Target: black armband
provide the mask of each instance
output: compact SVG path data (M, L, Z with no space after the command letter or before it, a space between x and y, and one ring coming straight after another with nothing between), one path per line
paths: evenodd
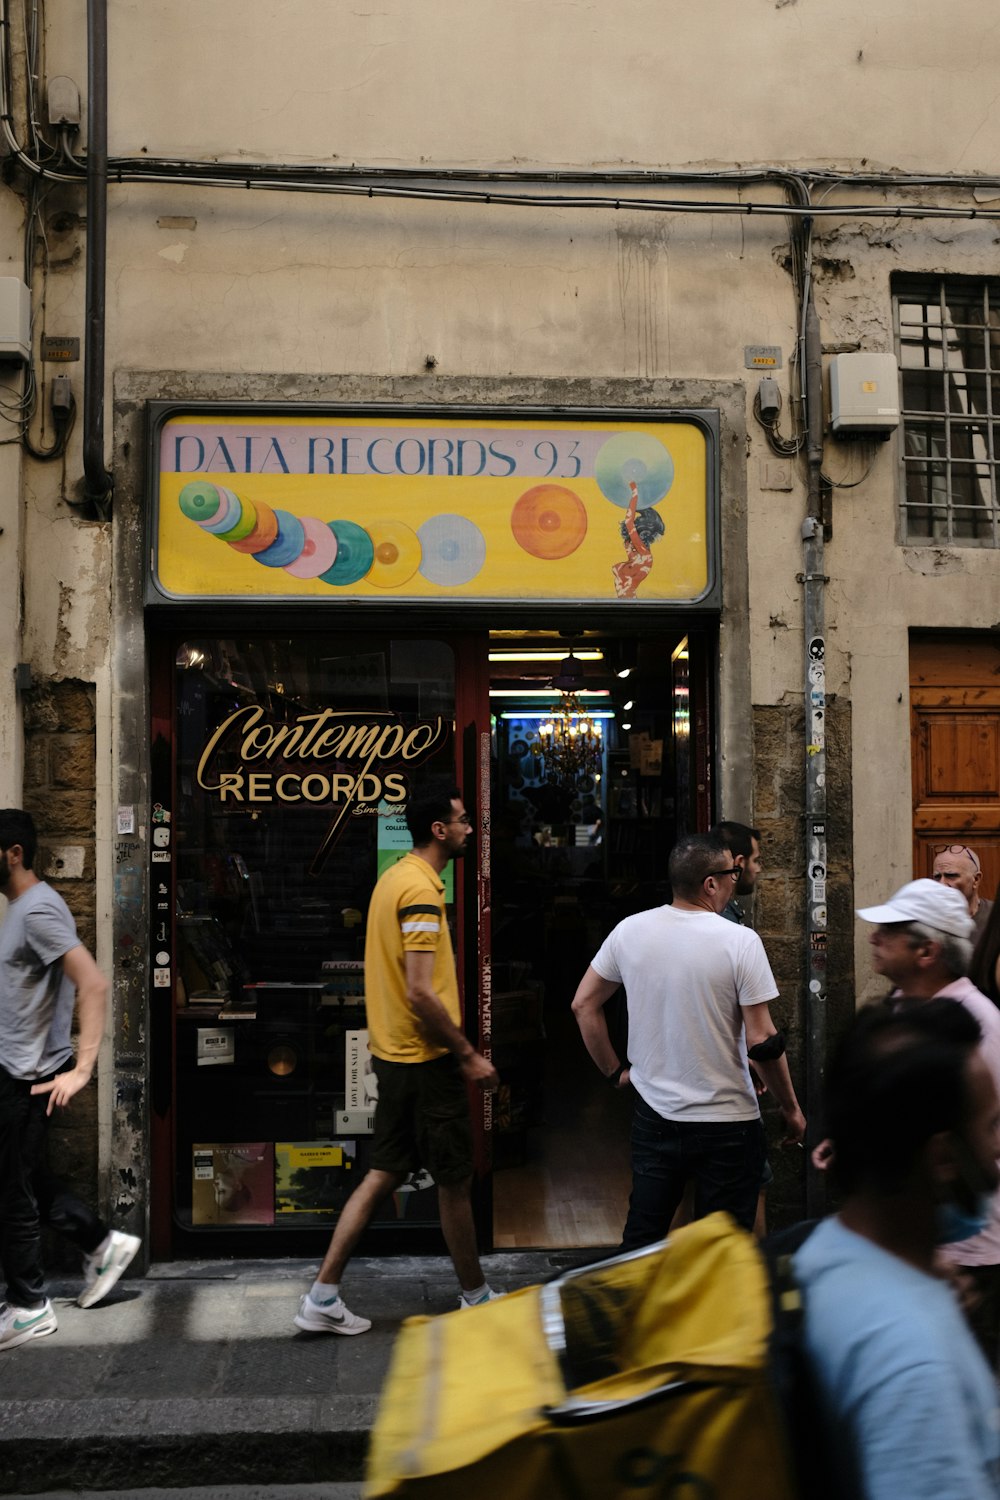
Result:
M784 1054L786 1049L786 1042L783 1034L779 1031L770 1037L748 1049L748 1058L752 1061L759 1061L764 1062L776 1060Z

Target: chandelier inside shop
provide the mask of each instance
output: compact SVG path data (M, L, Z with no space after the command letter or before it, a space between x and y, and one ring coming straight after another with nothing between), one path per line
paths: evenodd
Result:
M552 679L552 686L563 691L560 700L548 718L538 725L538 739L532 748L542 763L541 770L546 782L560 784L568 790L578 791L585 787L592 789L595 782L600 779L603 743L601 721L594 718L580 702L578 695L584 681L582 666L572 653L562 662L559 674Z
M580 705L575 693L566 693L547 721L540 723L538 730L539 739L534 749L543 762L544 779L551 783L555 782L575 791L600 779L602 751L602 726Z

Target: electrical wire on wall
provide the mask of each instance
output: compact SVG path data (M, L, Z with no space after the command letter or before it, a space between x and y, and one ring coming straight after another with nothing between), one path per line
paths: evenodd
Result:
M779 431L780 411L754 404L754 414L775 454L791 458L807 447L807 377L804 364L806 310L812 306L812 232L816 219L885 219L1000 220L1000 207L913 201L916 190L971 191L1000 185L1000 176L788 169L775 166L684 171L652 169L583 170L344 166L162 158L153 156L105 158L106 138L98 154L94 132L104 119L105 93L94 99L89 154L82 159L74 151L79 124L79 98L67 114L53 107L50 79L47 135L42 125L39 80L44 77L45 0L21 0L20 31L24 49L19 117L25 122L25 141L19 140L15 125L11 0L0 0L0 133L10 149L12 168L20 168L33 185L87 185L89 198L98 173L102 195L108 184L153 183L283 192L303 192L505 208L609 210L662 214L783 217L789 225L790 265L800 324L789 362L790 436ZM84 403L84 464L93 502L110 501L110 478L95 451L103 446L103 292L99 308L92 301L91 246L100 226L88 225L88 301ZM18 424L18 438L35 458L54 458L64 453L73 427L76 402L61 388L51 406L53 442L34 442L26 431L40 400L33 358L16 401L0 401L0 411ZM88 0L88 74L96 53L106 64L105 0ZM41 198L30 191L30 239L41 230ZM836 190L866 195L866 201L830 202ZM909 189L908 202L886 202L886 189ZM693 196L708 185L725 190L711 200ZM25 280L31 288L36 268L33 251ZM61 79L73 94L73 80ZM91 459L101 471L94 479Z
M782 403L781 393L775 381L770 381L769 385L773 388L775 406L769 407L767 415L763 409L760 389L755 393L752 406L753 416L764 431L769 445L776 454L783 457L792 457L801 452L805 439L804 427L800 425L799 430L787 438L781 435L779 426ZM800 362L796 359L795 366L797 371Z
M821 477L824 483L832 489L841 490L847 490L855 488L864 483L872 472L881 445L877 442L870 446L870 453L867 465L859 478L851 480L842 479L836 480L821 471Z
M1000 209L979 205L961 207L915 202L891 204L877 201L834 204L825 201L835 188L980 189L1000 185L1000 176L784 169L772 167L695 170L625 169L612 171L301 165L218 160L198 161L147 156L108 158L108 179L115 183L166 183L278 191L331 193L376 198L399 198L502 207L608 209L663 213L784 217L788 219L853 218L1000 220ZM81 183L86 164L72 152L71 132L57 126L58 143L47 141L33 115L31 148L26 148L14 132L9 0L0 0L0 127L15 161L28 172L54 182ZM630 183L660 190L669 185L699 188L712 184L738 190L751 185L777 188L781 197L773 201L761 197L708 200L636 196L619 191ZM43 11L42 0L31 0L33 25ZM585 194L569 190L582 184L600 191ZM530 193L512 190L530 185L537 190Z

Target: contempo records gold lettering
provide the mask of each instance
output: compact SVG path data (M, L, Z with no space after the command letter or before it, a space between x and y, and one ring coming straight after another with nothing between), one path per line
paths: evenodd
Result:
M415 768L442 746L450 726L441 718L406 724L390 711L378 711L359 716L354 712L328 709L300 715L290 722L274 723L259 705L251 705L238 709L214 729L205 745L197 766L196 783L206 792L217 793L220 801L258 806L269 803L331 805L334 816L310 869L318 874L349 813L371 815L380 801L404 802L409 788L401 768Z

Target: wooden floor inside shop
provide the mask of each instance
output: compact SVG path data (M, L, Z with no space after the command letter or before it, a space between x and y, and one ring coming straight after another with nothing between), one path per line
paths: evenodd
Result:
M600 1077L585 1052L571 1014L547 1019L542 1121L527 1130L512 1152L510 1143L501 1143L500 1165L493 1173L494 1241L495 1249L618 1247L627 1210L630 1185L628 1134L631 1116L631 1096L614 1092Z

